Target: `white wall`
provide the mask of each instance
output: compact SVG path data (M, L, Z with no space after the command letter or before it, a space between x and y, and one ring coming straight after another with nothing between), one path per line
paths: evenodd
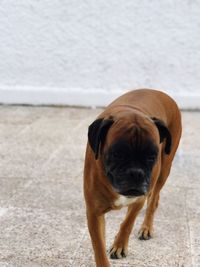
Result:
M174 96L182 107L189 108L200 108L200 1L192 0L145 0L100 0L75 0L71 1L63 0L0 0L0 103L60 104L81 105L103 105L119 94L130 89L142 87L160 88Z

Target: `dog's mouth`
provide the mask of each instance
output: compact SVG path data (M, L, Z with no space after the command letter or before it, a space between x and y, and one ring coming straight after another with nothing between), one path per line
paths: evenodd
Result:
M130 190L122 192L120 192L120 194L130 198L132 197L136 197L145 195L146 192L142 191L144 190L131 189Z

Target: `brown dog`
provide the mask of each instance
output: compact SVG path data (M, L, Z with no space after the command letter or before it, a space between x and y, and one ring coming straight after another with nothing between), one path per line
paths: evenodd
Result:
M169 175L173 159L178 146L181 135L181 117L180 112L174 100L162 92L148 89L140 89L124 94L109 105L89 127L88 136L88 142L85 159L84 180L84 189L87 211L88 226L92 241L95 257L97 267L109 267L110 265L106 255L105 240L105 235L104 214L113 209L119 209L128 205L127 215L121 226L110 251L110 257L118 259L127 255L128 240L136 217L147 199L147 207L144 221L139 232L139 239L150 239L152 235L153 220L155 211L158 205L159 197L159 193Z

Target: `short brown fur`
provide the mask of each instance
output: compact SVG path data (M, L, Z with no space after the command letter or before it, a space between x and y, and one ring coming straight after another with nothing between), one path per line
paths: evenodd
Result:
M120 258L127 255L129 237L132 230L135 219L147 199L147 207L145 217L139 232L139 239L146 239L152 237L154 213L158 205L160 191L169 175L173 159L178 146L181 135L181 117L180 112L175 102L167 95L157 90L143 89L139 89L123 95L114 101L100 114L98 118L113 118L118 121L121 119L124 121L124 127L129 127L133 122L134 118L138 120L140 124L144 125L159 146L159 153L157 162L153 168L150 186L148 194L139 198L133 203L128 206L127 214L123 222L120 227L119 231L110 250L110 254L112 258ZM105 238L105 229L104 214L109 211L115 209L120 209L121 207L114 204L119 195L114 191L105 174L101 157L96 160L93 152L88 142L85 157L84 180L84 191L86 204L88 225L95 255L96 267L107 267L111 266L106 255ZM165 142L159 144L159 136L158 131L154 128L150 127L150 122L147 118L155 117L163 121L168 128L171 134L172 140L171 152L168 156L164 151ZM104 144L103 143L102 151L118 138L118 133L123 131L123 127L119 129L116 122L111 128L108 133ZM140 137L144 140L145 136Z

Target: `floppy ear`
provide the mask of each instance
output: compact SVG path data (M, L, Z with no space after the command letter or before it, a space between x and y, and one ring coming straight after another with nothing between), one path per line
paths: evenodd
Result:
M114 121L111 119L105 119L101 118L96 120L89 126L88 133L88 140L91 147L95 155L95 159L98 159L99 150L100 142L101 144L104 140L109 129L113 123Z
M166 139L165 152L166 154L170 154L171 149L171 145L172 141L171 135L167 127L164 122L156 118L152 118L152 119L157 127L159 132L160 138L160 143L164 141L164 139Z

